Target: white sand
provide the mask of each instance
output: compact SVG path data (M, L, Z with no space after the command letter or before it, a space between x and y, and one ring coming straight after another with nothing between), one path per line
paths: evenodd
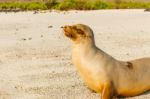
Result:
M150 12L145 12L142 10L101 10L99 11L71 11L66 13L62 12L49 12L43 13L33 14L33 12L5 13L0 13L0 99L99 99L99 94L91 92L80 78L77 73L76 68L72 65L71 60L71 42L66 38L64 36L60 27L67 24L81 23L86 24L92 27L95 33L96 42L97 46L114 57L121 60L126 60L150 56ZM150 94L149 92L143 95L128 99L150 99ZM52 29L47 27L53 25Z

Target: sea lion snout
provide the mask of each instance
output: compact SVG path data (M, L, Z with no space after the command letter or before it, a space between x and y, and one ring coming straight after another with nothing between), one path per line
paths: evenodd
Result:
M71 26L63 26L62 29L63 27L64 34L68 37L72 37L71 30Z
M74 42L77 38L77 36L75 32L74 31L73 26L72 26L67 25L63 27L64 35L69 38L73 40Z

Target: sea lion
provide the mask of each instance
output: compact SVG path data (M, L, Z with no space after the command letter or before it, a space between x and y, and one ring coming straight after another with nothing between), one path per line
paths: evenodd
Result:
M69 26L69 25L63 27L63 30L66 37L70 38L73 42L72 55L72 59L73 63L77 68L81 77L82 77L90 89L91 89L99 93L101 93L101 99L113 99L117 97L122 97L135 96L140 94L150 89L150 58L144 58L128 61L120 61L114 58L106 53L100 49L95 45L94 36L92 29L89 26L81 24L77 24Z

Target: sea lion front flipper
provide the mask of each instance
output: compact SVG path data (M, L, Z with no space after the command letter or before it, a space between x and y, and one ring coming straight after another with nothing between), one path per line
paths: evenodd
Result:
M105 84L102 90L101 99L114 99L114 92L115 94L113 86L111 83L107 83L109 84Z

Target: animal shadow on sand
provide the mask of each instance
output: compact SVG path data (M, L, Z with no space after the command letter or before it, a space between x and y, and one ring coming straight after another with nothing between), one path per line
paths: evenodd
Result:
M148 95L149 94L150 96L150 91L150 90L146 92L137 96L129 97L124 98L126 97L120 97L117 99L127 99L131 98L131 99L135 97L146 95ZM140 99L140 98L139 97L139 99Z

